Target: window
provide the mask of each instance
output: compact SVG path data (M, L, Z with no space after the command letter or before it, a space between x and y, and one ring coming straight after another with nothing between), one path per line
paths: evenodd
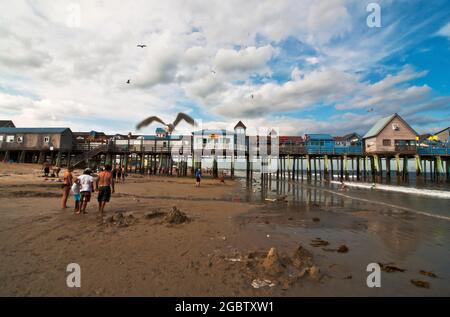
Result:
M383 146L391 146L391 140L389 139L383 139Z
M44 143L50 143L50 136L45 136L44 139Z
M6 142L14 142L15 138L15 136L13 135L8 135L6 138Z
M4 135L0 135L0 142L3 142L4 140Z
M396 123L392 124L392 126L393 130L394 130L398 131L399 129L399 128L398 124L394 124Z
M19 136L18 135L17 140L18 143L22 143L23 141L23 136Z

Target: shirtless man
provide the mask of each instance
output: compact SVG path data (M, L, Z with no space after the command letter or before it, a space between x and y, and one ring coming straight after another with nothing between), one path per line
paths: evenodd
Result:
M109 202L111 194L115 192L115 184L112 172L111 173L112 168L111 165L105 165L105 169L99 173L96 182L96 187L98 191L99 212L103 215L103 213L106 203Z
M72 184L73 184L73 174L72 176L73 167L69 166L64 174L63 179L63 183L61 187L62 189L61 208L63 209L67 208L67 202Z

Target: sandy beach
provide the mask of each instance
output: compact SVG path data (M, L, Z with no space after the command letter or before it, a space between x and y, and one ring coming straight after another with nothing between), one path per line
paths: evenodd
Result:
M194 179L188 178L130 175L124 184L118 184L104 216L100 218L94 194L85 215L74 215L72 195L67 210L60 210L60 182L42 177L39 166L30 164L8 164L0 163L0 296L318 296L450 296L450 259L448 253L450 237L450 222L370 202L343 197L329 189L294 183L286 183L288 196L278 201L257 199L262 190L237 180L228 180L223 184L216 180L205 178L200 188L194 187ZM396 269L382 271L382 288L368 288L366 266L374 261ZM68 288L66 284L68 263L78 263L81 268L81 288ZM189 218L181 223L170 223L168 215L174 206ZM417 287L410 280L429 282L429 288ZM280 197L280 188L270 190L269 196ZM436 277L429 276L419 271L432 272ZM266 257L272 247L276 253ZM355 194L363 195L363 191L355 190ZM352 190L345 195L352 197Z

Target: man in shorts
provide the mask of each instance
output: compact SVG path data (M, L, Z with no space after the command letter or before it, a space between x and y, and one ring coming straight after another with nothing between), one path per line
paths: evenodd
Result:
M93 184L94 180L92 176L91 177L92 171L92 170L88 168L86 168L83 174L84 175L79 176L78 178L80 186L80 194L81 198L80 201L80 208L78 212L76 213L86 213L86 209L87 205L90 200L92 191L93 191Z
M105 165L105 169L99 173L96 182L96 186L98 193L99 212L103 215L103 213L106 203L110 201L111 194L115 192L115 184L111 165Z

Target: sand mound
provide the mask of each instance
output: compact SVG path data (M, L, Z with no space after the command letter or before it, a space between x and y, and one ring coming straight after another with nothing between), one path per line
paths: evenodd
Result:
M312 264L312 253L300 244L298 248L295 251L291 259L292 261L292 265L298 269L302 269L310 267Z
M271 275L276 275L282 273L285 267L280 258L276 249L277 248L271 248L268 253L262 264L263 269L264 268L265 272Z
M113 215L109 216L104 219L103 223L106 224L111 224L115 225L119 227L126 227L132 224L136 221L135 217L131 214L125 214L122 212L117 212Z
M181 212L175 205L169 213L168 213L164 219L164 222L171 224L179 224L187 222L191 221L190 220L185 213Z
M322 276L319 268L314 264L312 253L301 245L292 253L292 256L280 254L276 248L272 247L268 252L260 251L254 251L249 253L245 256L239 256L233 255L233 258L227 259L234 265L244 265L242 268L242 274L247 275L251 282L251 286L255 288L280 286L283 290L291 287L302 278L307 276L314 281L319 281Z

